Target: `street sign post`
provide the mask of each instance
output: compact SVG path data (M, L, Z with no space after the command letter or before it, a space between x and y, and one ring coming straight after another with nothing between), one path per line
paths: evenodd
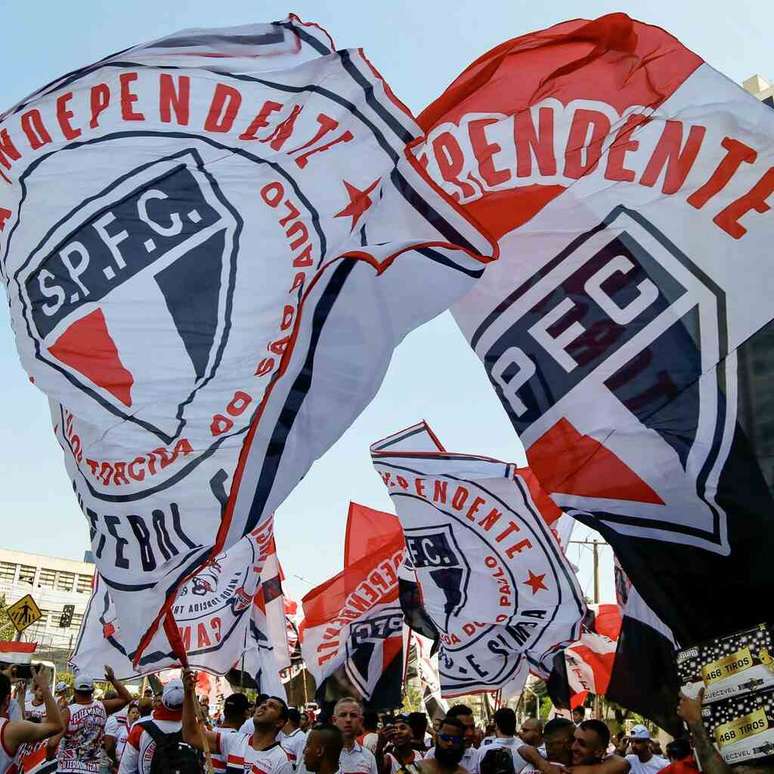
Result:
M23 597L5 610L19 634L42 617L41 611L32 596L28 594Z

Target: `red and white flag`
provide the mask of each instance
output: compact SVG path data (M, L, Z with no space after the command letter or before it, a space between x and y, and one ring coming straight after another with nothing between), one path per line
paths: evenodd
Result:
M264 612L259 595L271 558L275 554L273 534L273 520L269 519L189 580L178 593L172 608L177 626L177 634L187 654L191 667L223 675L232 668L243 652L263 646L270 649L271 641L267 639ZM119 618L111 590L102 577L96 574L94 587L74 651L70 661L75 669L88 675L100 675L105 664L111 665L120 679L176 667L178 660L175 653L153 654L135 668L130 660L124 633L124 620Z
M416 156L433 178L499 241L501 257L468 295L453 307L454 316L478 356L524 445L530 467L561 509L599 530L611 544L638 590L684 645L718 635L717 611L721 609L728 632L759 623L759 599L774 595L768 547L774 537L771 518L774 502L741 427L744 393L737 385L737 366L756 333L772 320L774 288L774 113L664 31L617 13L591 21L577 19L506 41L472 63L418 118L429 137Z
M403 617L398 596L398 569L403 561L404 545L402 532L393 528L397 522L389 513L383 515L394 521L388 529L393 535L353 561L355 555L350 553L350 562L343 571L310 592L303 598L304 620L301 626L301 649L307 668L316 680L318 687L341 668L352 687L366 700L371 699L383 675L392 667L393 672L397 671L397 692L399 696L403 658Z
M183 583L271 515L319 456L328 449L376 394L396 344L411 330L435 316L471 288L496 248L426 174L408 150L424 134L360 49L336 50L325 31L292 17L283 22L230 28L187 30L119 53L57 79L0 116L0 275L5 281L17 349L30 378L50 399L52 419L76 496L89 522L96 565L115 604L128 657L138 667L160 665L175 648L173 604Z
M11 664L30 664L37 647L37 643L31 642L5 641L0 641L0 662Z
M552 520L558 509L540 491L530 471L490 458L446 452L424 422L371 445L373 464L382 478L395 505L405 535L407 567L414 571L426 612L440 633L439 666L443 697L495 690L527 675L529 661L543 662L549 655L577 638L585 609L582 595L572 570L540 509L544 502Z

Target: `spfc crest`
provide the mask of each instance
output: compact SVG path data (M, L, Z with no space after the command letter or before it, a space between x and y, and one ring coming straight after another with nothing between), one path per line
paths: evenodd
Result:
M78 204L43 237L18 275L26 322L35 344L36 356L64 374L69 381L113 413L148 430L169 444L182 430L184 408L217 371L228 334L236 252L241 220L193 148L140 167L117 178L112 184ZM167 378L157 378L161 368Z

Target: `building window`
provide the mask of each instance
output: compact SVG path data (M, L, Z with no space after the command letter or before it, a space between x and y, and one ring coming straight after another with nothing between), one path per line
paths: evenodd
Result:
M77 585L76 590L80 593L90 593L92 589L92 578L91 576L79 574L77 580Z
M57 590L66 591L72 591L75 580L75 577L73 573L59 572L57 576L56 587Z
M5 581L13 582L15 578L16 570L16 565L12 563L6 562L0 562L0 580Z
M18 582L20 583L32 585L34 584L35 576L35 566L21 565L19 567L19 575Z
M42 588L46 588L55 589L55 580L56 574L55 570L42 568L41 567L38 578L38 586Z

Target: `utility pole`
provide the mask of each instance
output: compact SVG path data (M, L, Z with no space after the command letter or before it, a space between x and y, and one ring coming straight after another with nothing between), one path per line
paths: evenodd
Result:
M605 541L584 539L585 540L570 540L568 544L586 545L590 545L592 549L593 577L593 595L592 602L597 605L600 600L599 556L599 548L603 546L610 546Z

